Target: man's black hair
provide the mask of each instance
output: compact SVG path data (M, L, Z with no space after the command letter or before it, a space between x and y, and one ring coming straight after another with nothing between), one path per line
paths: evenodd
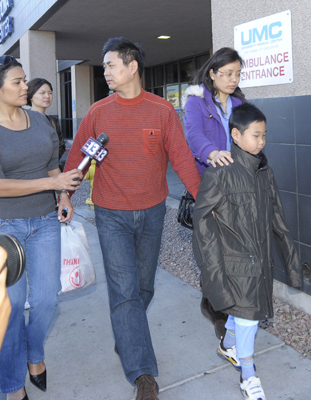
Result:
M229 121L229 129L231 134L233 128L238 129L243 136L244 131L248 128L251 123L256 122L262 122L262 121L266 122L266 117L257 107L250 103L247 102L233 108Z
M103 51L103 56L105 56L107 52L111 51L115 51L119 53L118 57L122 59L125 66L127 66L131 61L136 60L138 64L138 70L140 78L141 78L143 74L145 53L144 52L139 44L130 41L123 37L115 37L110 39L104 44Z

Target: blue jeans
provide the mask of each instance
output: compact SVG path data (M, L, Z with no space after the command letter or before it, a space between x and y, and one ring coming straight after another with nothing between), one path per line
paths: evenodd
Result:
M108 288L111 321L114 334L124 372L129 382L134 385L135 379L144 374L158 375L157 363L153 348L146 314L146 310L154 294L154 282L161 241L165 212L166 212L165 201L149 209L135 211L124 211L110 210L95 206L95 215L106 275Z
M45 216L26 219L0 219L0 232L10 233L20 241L25 251L27 277L25 272L16 284L8 288L9 295L12 306L12 311L7 332L0 353L0 392L9 393L17 391L25 386L25 381L27 370L27 363L38 364L44 360L44 340L55 313L58 301L58 293L61 288L60 279L61 256L60 249L60 224L55 211ZM29 287L29 302L31 307L29 311L29 321L25 327L24 309L27 287L27 279Z

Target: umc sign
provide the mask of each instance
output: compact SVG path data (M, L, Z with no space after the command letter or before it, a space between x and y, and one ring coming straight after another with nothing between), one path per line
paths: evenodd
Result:
M13 0L0 0L0 44L3 44L6 40L13 32L13 17L10 17L9 14L11 11L13 7Z
M266 17L234 27L234 46L244 60L240 84L240 88L290 83L293 82L291 21L291 14L290 10Z
M263 26L261 32L259 32L257 28L249 29L248 34L248 38L249 39L245 40L245 35L246 37L247 33L243 31L241 33L241 42L243 46L249 45L257 42L258 43L263 43L261 42L266 41L269 39L276 39L282 36L282 28L281 30L282 25L281 21L277 21L268 25L267 24Z

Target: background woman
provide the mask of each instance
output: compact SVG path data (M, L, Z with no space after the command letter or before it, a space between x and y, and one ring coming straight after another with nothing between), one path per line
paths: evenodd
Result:
M77 189L80 182L73 179L82 177L82 173L76 169L61 174L58 165L58 154L59 148L57 134L45 117L39 113L21 108L27 101L27 87L22 66L12 56L1 56L0 61L0 231L10 233L18 239L25 249L27 278L30 291L29 296L31 304L28 323L25 327L24 310L27 283L25 272L17 283L8 289L12 309L7 332L4 339L0 354L0 391L7 394L7 400L28 400L24 386L28 366L31 382L41 390L46 391L46 369L44 361L44 342L47 331L53 319L58 301L58 292L61 288L60 281L60 222L71 221L74 211L66 191ZM60 205L57 213L54 194L55 190L60 192ZM64 208L68 209L67 218L61 216Z
M223 165L233 161L230 154L231 144L231 137L229 131L229 119L231 114L232 108L239 105L246 100L238 85L240 78L243 61L236 50L229 48L221 48L211 56L211 57L200 69L194 73L190 83L183 96L183 106L185 111L184 120L185 133L188 143L196 162L200 175L202 175L206 168L210 165L216 167L216 163ZM224 336L226 331L224 326L227 319L227 315L221 312L215 312L209 302L206 298L202 298L201 307L202 313L214 323L217 337Z
M60 160L65 151L66 147L59 123L57 118L52 116L46 115L46 109L52 104L53 96L53 88L50 82L43 78L35 78L27 82L28 89L27 98L27 105L29 105L33 111L37 111L45 115L55 130L58 136L59 140L59 158Z

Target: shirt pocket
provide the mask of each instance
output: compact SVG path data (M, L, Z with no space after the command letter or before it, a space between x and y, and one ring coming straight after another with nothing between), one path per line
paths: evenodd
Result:
M233 295L236 302L236 307L243 308L252 308L257 309L259 305L259 282L261 274L261 266L252 255L241 255L239 256L224 256L225 266L227 278Z
M161 130L159 129L143 129L142 131L143 147L144 153L156 153L158 152L161 134Z
M235 232L240 235L244 235L246 231L253 232L252 221L253 223L253 216L256 212L253 206L254 203L253 200L255 194L248 192L244 193L228 194L227 197L227 202L223 211L224 218L228 223L229 226L234 228Z

